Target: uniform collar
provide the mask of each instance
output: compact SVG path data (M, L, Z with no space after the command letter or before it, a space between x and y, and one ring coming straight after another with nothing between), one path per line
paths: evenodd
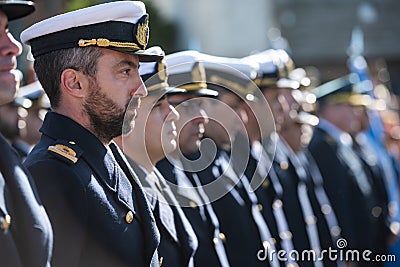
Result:
M116 178L113 174L115 171L115 160L111 152L103 145L99 139L88 130L78 123L70 118L55 112L48 112L45 118L42 126L40 130L43 134L55 140L55 143L62 142L67 145L72 144L81 151L81 156L91 167L107 184L114 192L116 189Z
M88 130L78 123L70 118L55 112L48 112L42 126L39 131L53 139L61 139L65 140L69 142L73 142L77 145L83 150L85 154L94 155L105 155L107 151L106 147L105 147L97 137Z

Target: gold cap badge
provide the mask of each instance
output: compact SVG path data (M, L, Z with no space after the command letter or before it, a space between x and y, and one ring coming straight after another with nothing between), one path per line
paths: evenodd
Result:
M143 49L145 49L147 45L148 41L149 32L148 21L148 17L149 16L145 15L139 21L137 25L136 34L136 38L138 43L143 46Z

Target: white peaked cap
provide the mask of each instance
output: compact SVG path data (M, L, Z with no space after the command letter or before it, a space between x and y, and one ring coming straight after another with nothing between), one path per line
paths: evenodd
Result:
M243 75L252 80L257 78L257 74L259 67L257 63L249 60L245 60L236 58L230 58L226 57L214 56L206 54L201 54L201 58L200 60L203 64L206 69L210 69L221 72L225 72L232 75L237 75L241 76Z
M146 75L153 74L155 71L157 67L158 62L142 62L144 63L140 63L139 73L141 76ZM165 55L165 53L163 49L161 47L157 46L154 46L147 49L145 50L151 53L161 55Z
M135 24L142 16L146 14L146 11L144 3L139 1L116 1L118 2L113 2L101 4L81 9L52 17L36 23L22 32L21 35L21 41L26 44L29 44L29 40L45 35L75 27L89 25L109 21L118 21L127 22Z
M205 69L201 61L201 54L197 51L191 50L187 50L167 55L165 58L168 72L169 81L170 85L181 88L186 89L188 94L194 94L202 96L207 96L216 97L218 94L218 92L207 88L206 77Z
M182 73L186 73L191 72L195 64L195 63L200 61L201 55L198 51L192 50L188 50L184 51L178 52L171 54L170 54L165 57L167 66L168 66L168 70L170 75Z
M262 52L255 54L242 58L244 60L248 60L256 62L259 66L259 72L262 73L273 73L277 71L277 66L275 56L276 58L276 51L272 49L269 49Z
M102 47L129 54L137 54L142 61L148 61L157 60L161 58L145 52L149 36L148 19L144 3L139 1L117 1L113 2L101 4L54 16L37 23L24 30L21 34L21 41L26 44L31 45L31 50L34 57L53 51L69 48L93 46Z

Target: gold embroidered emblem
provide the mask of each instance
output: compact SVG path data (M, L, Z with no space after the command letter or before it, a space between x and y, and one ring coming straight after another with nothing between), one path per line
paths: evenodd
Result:
M165 63L165 59L164 59L159 62L158 63L158 69L157 67L158 75L160 80L165 81L167 80L167 72Z
M48 150L53 152L63 157L68 159L74 163L76 163L78 159L76 156L76 152L71 148L67 146L60 144L56 144L58 145L50 146L49 145Z
M139 23L137 27L136 36L138 43L144 47L144 49L146 48L148 40L148 34L149 30L148 23L148 19L147 16L143 23Z
M194 64L192 69L190 75L191 80L186 84L180 85L177 87L182 88L190 91L192 90L196 90L203 89L207 88L206 77L205 69L202 62L198 62L197 60Z
M204 67L202 63L200 62L196 62L191 72L192 77L192 81L195 82L206 82L206 75Z
M210 77L211 82L212 82L220 86L225 88L230 91L232 91L232 90L240 94L244 95L252 93L252 92L238 83L237 82L233 82L229 80L216 75L214 75Z
M78 42L78 46L83 47L90 46L95 45L93 46L106 47L113 47L122 48L135 49L139 50L140 48L136 43L126 42L117 42L111 41L105 38L100 38L98 39L92 39L88 40L80 39Z

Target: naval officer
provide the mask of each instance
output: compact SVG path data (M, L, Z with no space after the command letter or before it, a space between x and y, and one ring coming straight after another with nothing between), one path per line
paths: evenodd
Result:
M55 235L52 266L159 266L156 249L159 242L159 235L153 215L137 176L128 165L125 158L112 140L115 137L131 131L139 102L147 93L138 71L139 62L157 60L161 56L145 52L148 39L148 18L144 4L137 1L119 1L86 8L52 17L37 23L22 32L21 40L31 46L36 74L50 100L52 111L47 114L40 130L43 136L25 161L37 184L39 193L49 214Z

